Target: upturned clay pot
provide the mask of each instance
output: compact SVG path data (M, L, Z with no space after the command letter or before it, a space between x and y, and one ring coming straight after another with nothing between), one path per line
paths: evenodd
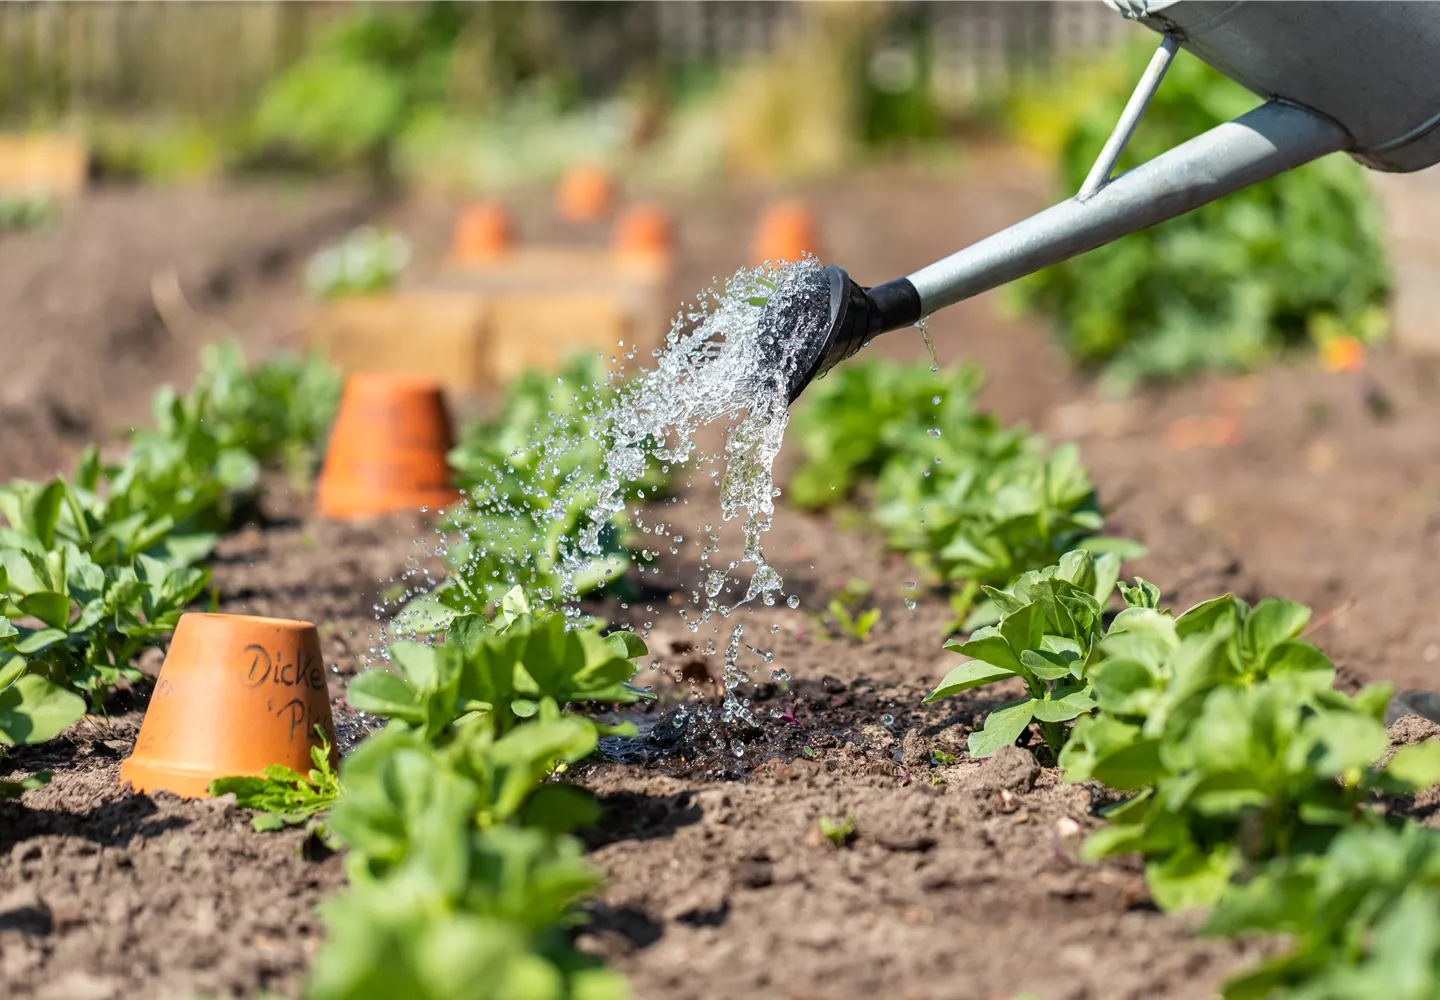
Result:
M514 226L509 211L502 204L487 201L468 206L457 218L452 236L451 261L457 264L476 264L489 262L501 257L512 249L514 242Z
M219 777L260 774L269 765L284 765L304 774L312 766L310 748L320 745L316 725L322 727L333 747L335 743L326 671L313 623L242 615L188 613L179 620L132 754L121 764L120 777L138 792L168 791L190 798L207 797L210 782Z
M356 373L347 380L317 487L317 509L326 517L350 520L409 510L439 510L459 498L445 457L455 441L441 389L437 381L419 376L384 373Z
M797 261L807 252L818 255L820 251L816 221L813 213L804 205L798 202L787 201L770 204L763 212L757 225L752 246L752 261L757 264L769 261L776 263Z
M563 220L574 223L598 222L610 209L614 195L614 184L610 174L605 169L594 164L582 163L571 167L562 178L556 194L556 209Z

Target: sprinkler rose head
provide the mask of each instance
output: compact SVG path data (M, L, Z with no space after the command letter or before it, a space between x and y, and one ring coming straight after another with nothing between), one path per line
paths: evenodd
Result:
M776 363L784 369L789 380L789 400L792 404L810 382L853 354L879 334L918 322L921 317L921 300L914 286L905 277L869 289L856 284L841 267L828 265L802 286L791 289L790 294L773 296L766 305L760 328L770 334L766 342L775 345ZM782 346L797 337L805 338L786 359Z

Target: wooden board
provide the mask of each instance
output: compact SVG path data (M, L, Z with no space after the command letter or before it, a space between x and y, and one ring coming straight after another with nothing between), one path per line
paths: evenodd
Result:
M551 293L524 291L497 293L490 298L490 321L493 334L489 342L488 369L497 384L503 384L526 369L557 370L572 356L600 354L606 361L629 350L633 325L632 313L621 297L606 291L569 290Z
M317 308L307 325L306 340L348 374L363 371L399 372L433 377L450 391L467 392L493 384L488 355L489 315L487 297L476 293L451 290L405 290L334 299Z
M563 362L564 355L577 351L615 353L618 339L641 348L636 361L650 361L649 351L665 342L673 303L669 303L671 268L668 256L620 254L601 248L521 247L485 265L448 265L425 286L484 294L494 303L492 353L501 380L517 369L518 359L532 359L535 365L549 369Z
M86 185L88 170L88 153L83 142L72 136L53 134L0 134L0 194L14 195L47 194L57 198L70 198L82 193Z
M617 253L605 248L565 247L517 247L491 260L481 263L461 263L454 260L447 261L437 281L444 284L474 288L557 288L565 286L592 287L619 283L640 288L655 288L669 281L672 261L665 255Z

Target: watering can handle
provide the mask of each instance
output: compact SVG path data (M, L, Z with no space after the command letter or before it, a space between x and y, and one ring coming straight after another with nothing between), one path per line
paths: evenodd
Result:
M1349 132L1323 115L1289 102L1273 100L1232 121L1220 125L1113 179L1111 174L1180 44L1173 36L1166 36L1126 105L1113 132L1077 195L903 278L870 288L859 287L840 267L828 267L830 322L819 346L791 378L790 395L792 402L813 379L854 353L880 333L909 326L937 310L1201 206L1227 194L1353 144Z
M1168 35L1145 73L1078 195L907 276L918 294L922 316L1146 227L1168 220L1249 185L1353 144L1348 133L1329 119L1299 106L1275 99L1230 122L1218 126L1117 177L1108 178L1179 45Z

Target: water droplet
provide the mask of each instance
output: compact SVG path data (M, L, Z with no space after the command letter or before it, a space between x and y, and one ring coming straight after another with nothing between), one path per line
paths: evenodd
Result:
M933 439L937 439L941 437L941 431L937 428L931 428L927 431L927 435Z
M895 722L893 715L887 713L882 715L880 719L881 725L887 728L891 728L894 726Z
M791 609L799 608L800 600L798 596L793 594L787 597L786 602Z

